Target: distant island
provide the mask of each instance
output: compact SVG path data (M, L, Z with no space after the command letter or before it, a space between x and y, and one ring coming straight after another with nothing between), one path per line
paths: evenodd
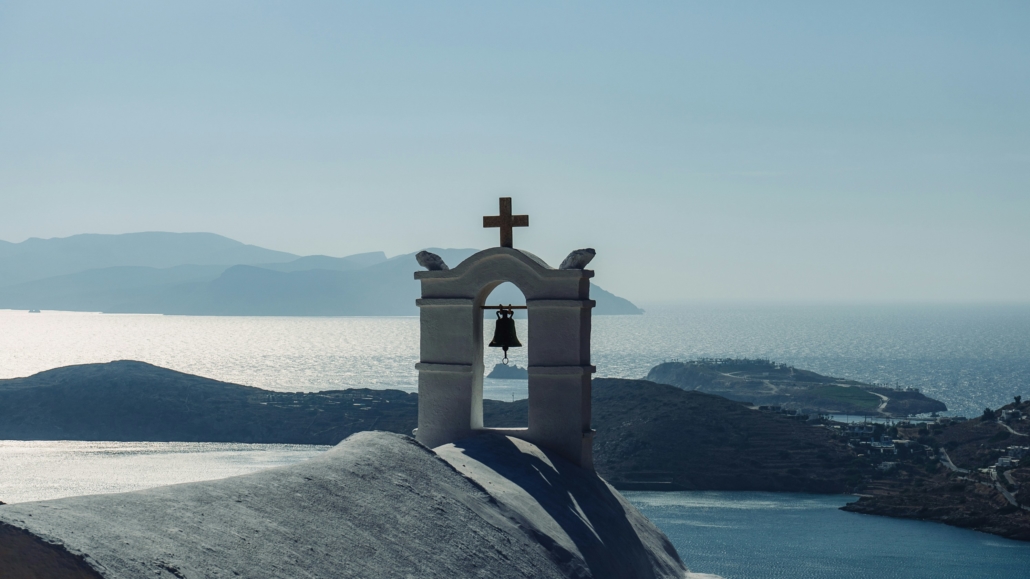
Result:
M18 244L0 241L0 309L90 311L113 313L149 313L191 315L360 316L417 315L418 286L411 273L420 269L412 253L389 258L382 252L370 252L343 257L301 256L261 248L209 233L171 233L151 232L119 235L82 235L53 239L30 239ZM639 315L643 309L592 284L591 296L597 303L595 315ZM432 249L453 267L477 251L475 249ZM511 285L497 289L494 298L505 303L521 303L524 297Z
M842 424L782 407L760 407L711 394L648 381L598 378L593 380L593 417L596 470L616 488L627 490L748 490L827 493L858 493L862 498L844 509L864 513L931 520L1030 541L1030 436L1030 403L1020 400L971 420L943 418L929 424L915 422ZM24 378L0 380L0 439L43 440L169 441L334 444L359 431L380 430L409 435L417 424L418 395L394 390L352 389L311 393L284 393L221 382L132 361L62 367ZM516 427L528 424L528 401L483 400L484 424L491 427Z
M487 378L498 379L519 379L523 380L528 379L528 372L526 369L513 364L509 366L498 362L487 376Z
M846 414L872 416L899 417L947 411L947 407L944 403L926 396L914 388L894 388L863 383L853 380L830 377L767 360L739 359L704 359L687 362L667 362L656 366L649 371L646 380L719 395L730 399L749 402L759 406L778 406L809 414Z

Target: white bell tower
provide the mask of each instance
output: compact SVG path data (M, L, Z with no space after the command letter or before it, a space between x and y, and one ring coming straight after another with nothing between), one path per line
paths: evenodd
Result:
M577 465L592 469L591 374L596 370L590 363L591 310L596 303L589 299L591 269L553 269L536 256L512 247L512 227L528 226L528 215L511 215L511 198L501 198L499 216L484 217L484 227L500 227L501 246L476 253L451 270L417 271L414 278L421 282L420 323L419 402L417 440L432 448L483 432L495 432L520 438L557 453ZM528 376L529 406L528 429L484 428L482 404L483 391L484 305L492 290L505 281L514 284L525 295L528 314Z

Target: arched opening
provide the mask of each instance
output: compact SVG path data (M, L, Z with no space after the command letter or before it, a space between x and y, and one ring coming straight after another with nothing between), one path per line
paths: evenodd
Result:
M489 428L525 428L528 423L528 353L529 349L528 312L524 309L514 309L514 321L517 335L522 347L507 350L507 364L503 364L504 353L501 348L488 347L494 336L498 318L496 309L484 309L482 332L482 368L483 426ZM513 283L505 282L494 287L482 302L482 306L526 306L525 295Z

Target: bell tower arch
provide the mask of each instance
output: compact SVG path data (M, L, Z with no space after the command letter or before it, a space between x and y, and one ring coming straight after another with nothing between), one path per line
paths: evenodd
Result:
M555 452L579 466L592 469L591 376L595 369L590 363L591 311L595 304L589 297L591 269L554 269L530 253L507 246L479 251L453 269L414 272L421 284L420 323L419 402L417 440L432 448L483 432L497 432L526 440ZM529 412L527 429L484 428L482 415L484 327L483 303L494 288L504 282L512 282L525 295L528 314L528 370ZM504 224L505 202L501 199L502 242L511 240L510 228L520 223L510 215L510 199L507 199L508 219Z

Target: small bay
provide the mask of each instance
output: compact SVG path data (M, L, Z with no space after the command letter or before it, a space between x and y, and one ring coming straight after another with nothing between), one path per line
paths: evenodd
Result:
M624 493L631 502L666 533L692 572L716 574L727 579L860 579L871 577L886 579L985 579L1026 577L1030 558L1030 544L930 522L903 520L839 511L839 507L856 499L852 496L787 493L706 491L660 492L629 491Z

